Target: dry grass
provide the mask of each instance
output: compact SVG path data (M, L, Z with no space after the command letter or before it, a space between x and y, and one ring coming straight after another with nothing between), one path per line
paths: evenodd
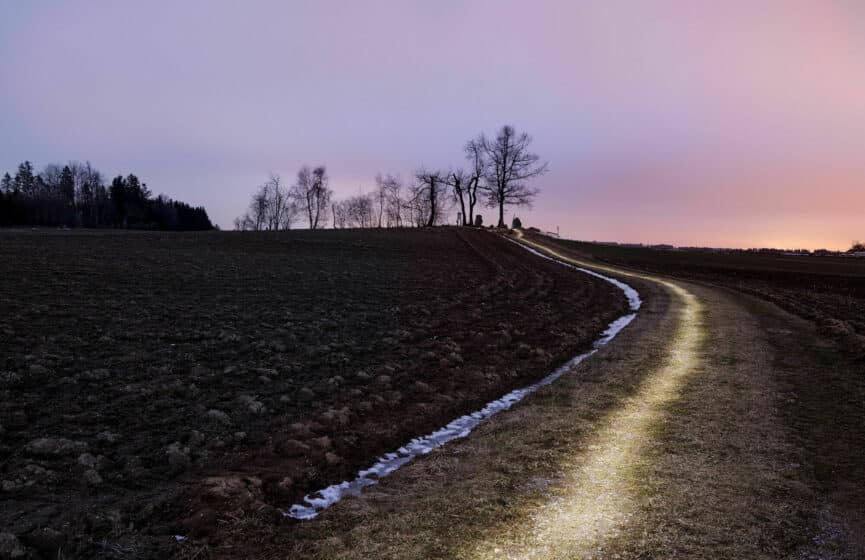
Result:
M690 377L679 398L668 405L663 423L657 426L654 446L646 460L645 485L649 499L626 532L608 546L609 555L634 558L657 556L691 558L780 558L792 554L805 538L803 519L811 505L812 493L799 470L804 460L792 434L779 412L785 395L772 379L772 356L756 321L726 294L690 287L705 304L707 326L699 374Z
M641 282L641 293L653 293L637 320L617 338L616 344L606 348L568 375L528 399L525 403L483 425L468 439L437 452L400 471L360 497L346 501L313 522L295 526L286 533L283 552L295 557L338 558L426 558L470 556L469 548L491 533L525 525L528 513L544 506L587 450L600 428L611 420L631 398L638 398L647 371L662 369L670 350L671 334L678 329L677 313L682 303L672 300L667 292Z
M506 524L478 543L471 543L458 555L470 558L546 558L591 557L604 551L608 544L630 530L634 521L650 503L653 492L648 492L646 483L658 431L666 420L666 408L677 399L684 383L700 369L699 353L703 336L702 307L690 293L675 286L670 288L681 303L676 328L672 335L667 359L647 375L634 393L598 422L593 432L565 466L546 502L525 512L526 520Z
M358 498L339 504L316 521L288 528L276 550L288 557L333 558L803 558L816 527L814 513L820 502L807 466L809 457L783 414L789 388L779 381L775 358L757 314L728 292L686 285L686 290L640 278L630 278L647 300L637 320L610 345L565 377L478 429L467 439L412 464ZM846 537L839 531L831 546L840 551ZM817 557L827 557L825 547L816 549ZM847 558L843 552L830 557Z

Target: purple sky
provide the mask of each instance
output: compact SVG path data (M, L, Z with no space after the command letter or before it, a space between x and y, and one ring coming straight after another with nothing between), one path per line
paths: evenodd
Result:
M244 209L252 192L273 170L291 181L300 165L326 163L338 196L371 190L376 172L397 172L406 177L420 164L433 167L461 164L461 146L472 136L511 123L535 136L535 149L550 165L551 172L536 183L543 191L533 210L518 210L523 221L576 238L728 246L792 246L845 248L865 233L865 4L853 1L511 2L497 1L275 2L0 1L0 170L12 170L24 158L37 164L85 158L107 174L136 172L156 191L208 208L212 218L224 228Z

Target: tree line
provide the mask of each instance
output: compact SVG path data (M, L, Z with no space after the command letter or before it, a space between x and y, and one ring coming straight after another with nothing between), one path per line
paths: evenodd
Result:
M175 230L182 231L214 229L205 209L161 195L154 197L146 185L135 174L118 175L107 185L103 174L88 163L70 162L66 165L48 164L38 174L29 160L19 165L14 176L6 172L0 180L0 226L49 226Z
M505 208L513 206L530 206L539 192L537 188L529 185L528 181L547 172L547 164L541 162L539 156L530 151L532 137L506 124L491 138L482 133L463 146L464 164L446 170L418 168L409 182L394 174L377 174L373 192L351 196L339 201L334 200L325 166L302 167L293 185L286 185L279 175L272 173L267 181L257 189L245 214L234 221L235 229L256 231L288 229L299 223L312 229L324 228L329 221L332 228L404 227L427 227L446 223L448 214L457 207L457 224L467 226L483 226L483 220L477 209L481 205L497 209L497 227L505 227Z

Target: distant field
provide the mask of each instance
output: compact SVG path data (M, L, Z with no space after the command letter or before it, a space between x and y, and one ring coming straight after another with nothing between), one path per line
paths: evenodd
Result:
M742 291L772 302L789 311L816 322L824 334L845 339L849 347L858 352L865 352L865 259L856 258L724 253L693 251L672 251L616 246L548 238L544 236L544 242L565 247L598 261L681 278L701 281Z
M487 231L429 230L248 233L0 232L0 482L0 526L50 550L59 541L74 556L171 546L173 533L210 532L238 493L212 480L246 480L245 496L266 508L287 507L305 493L346 478L378 456L514 388L536 380L589 345L627 306L621 292L607 283L538 258Z
M726 270L753 270L792 273L814 273L844 276L865 277L865 259L845 257L800 255L788 255L752 252L685 250L669 250L620 246L560 239L555 241L566 244L597 256L616 260L640 262L651 262L670 267L688 266L720 268Z

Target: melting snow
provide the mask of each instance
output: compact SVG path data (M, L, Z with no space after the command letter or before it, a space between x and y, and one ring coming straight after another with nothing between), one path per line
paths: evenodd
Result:
M428 435L414 439L394 452L383 455L370 468L360 471L355 479L330 486L304 497L303 503L292 505L284 515L303 520L311 519L347 495L359 495L363 488L373 485L419 455L425 455L453 440L465 437L478 425L491 416L510 407L538 389L553 382L573 367L593 354L610 341L635 318L641 302L638 292L630 286L618 280L581 267L569 264L552 258L524 245L518 245L540 257L604 280L611 283L623 291L628 301L631 313L618 318L610 324L599 339L594 342L593 349L573 358L536 383L513 391L489 403L482 409L456 419L444 427Z

